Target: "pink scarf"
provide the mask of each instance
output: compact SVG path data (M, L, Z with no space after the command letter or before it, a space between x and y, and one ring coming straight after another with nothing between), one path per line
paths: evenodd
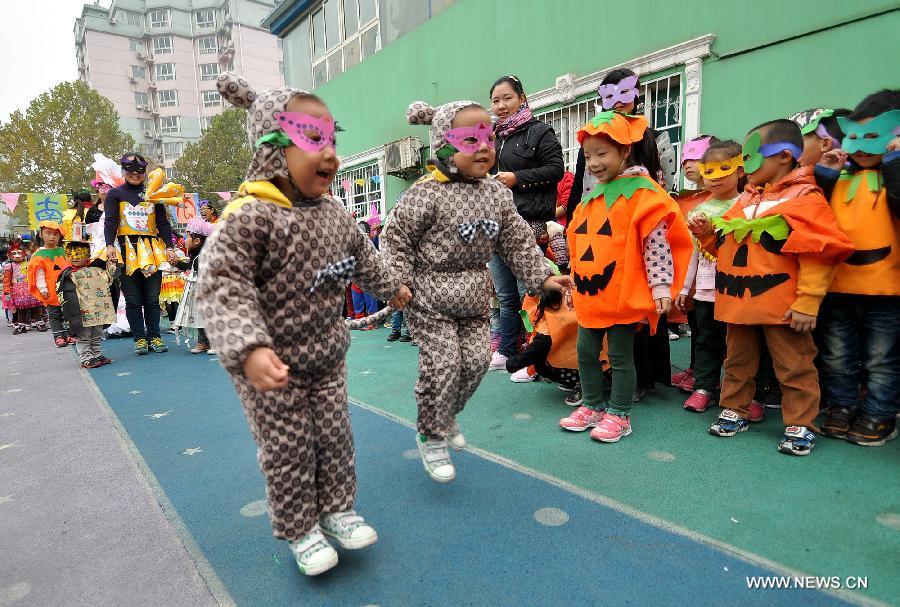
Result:
M532 111L526 102L522 104L515 113L500 121L495 126L495 132L499 137L506 138L515 132L519 127L533 119Z

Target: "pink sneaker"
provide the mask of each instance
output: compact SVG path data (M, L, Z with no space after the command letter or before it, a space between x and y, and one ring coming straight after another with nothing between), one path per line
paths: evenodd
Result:
M560 425L563 429L580 432L596 426L600 423L603 418L605 413L595 411L585 406L581 406L570 415L560 420Z
M614 415L610 413L606 413L601 422L592 430L590 435L592 439L607 443L612 443L617 442L623 437L631 434L632 430L630 423L630 417L622 417Z
M689 375L682 380L681 384L677 386L682 392L688 393L692 393L694 390L695 382L695 378L693 375Z
M686 400L683 406L685 410L701 413L708 409L708 408L713 402L712 394L702 389L697 389Z
M692 369L686 369L671 375L671 384L676 387L680 386L684 379L689 376L693 376L693 372Z
M763 420L765 413L765 409L764 405L755 400L752 400L749 406L748 420L752 422L760 422Z

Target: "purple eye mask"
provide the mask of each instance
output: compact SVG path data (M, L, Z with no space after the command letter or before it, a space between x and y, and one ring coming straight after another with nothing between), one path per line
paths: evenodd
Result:
M491 126L486 123L481 123L477 126L473 127L462 127L454 128L446 132L444 136L446 140L459 151L466 154L473 154L477 152L484 143L489 149L495 149L495 142L490 138L493 132Z
M279 121L281 128L295 146L307 152L317 152L328 146L335 147L335 126L334 122L313 117L306 114L295 112L283 112L275 114L275 118ZM320 137L316 140L306 134L311 131Z
M638 76L629 76L615 84L603 84L598 87L598 92L601 99L603 110L612 110L617 103L623 103L627 104L631 103L638 97L639 93L637 86Z

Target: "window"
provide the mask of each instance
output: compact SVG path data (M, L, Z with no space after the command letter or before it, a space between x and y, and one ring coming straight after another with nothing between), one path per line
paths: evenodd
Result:
M143 21L141 13L125 10L119 10L116 14L117 20L123 23L137 27L142 27Z
M308 29L312 38L312 72L313 88L317 87L356 65L379 50L381 45L379 32L377 4L376 0L325 0L320 8L313 13L311 17L302 21L299 27Z
M200 75L201 81L215 80L218 75L219 71L219 67L218 63L211 63L207 64L200 64Z
M165 159L176 159L180 157L182 153L182 142L164 142L163 145L163 155Z
M161 36L153 39L153 46L155 54L165 54L173 52L173 42L171 36Z
M667 132L675 152L675 170L680 166L680 156L683 127L681 120L681 76L679 72L669 76L643 81L641 95L638 99L634 113L646 115L650 125L660 135ZM551 111L536 113L536 118L550 125L554 130L561 143L566 169L574 173L580 148L576 137L577 131L597 113L596 104L596 96L592 94L589 98ZM680 175L676 172L673 178L678 185Z
M170 24L170 11L166 8L161 10L153 10L149 12L150 24L150 28L155 28L168 27Z
M139 53L144 51L144 46L142 41L134 39L129 39L129 46L131 51Z
M202 91L203 105L205 107L215 107L221 105L221 97L218 91L208 91Z
M162 108L165 107L173 107L177 105L177 91L173 90L162 90L157 92L157 99L158 107Z
M160 132L163 134L180 133L180 120L178 116L160 117Z
M146 68L142 66L135 66L131 66L131 72L132 78L139 79L146 79Z
M371 204L375 204L379 211L383 212L383 182L379 173L378 162L357 167L337 173L331 190L342 200L345 207L358 221L368 219Z
M216 36L204 36L199 38L198 42L199 54L212 54L216 53L218 49L218 45Z
M138 109L149 108L149 99L147 94L142 92L135 92L134 94L135 104Z
M165 175L167 180L173 180L175 177L175 169L171 167L166 167L165 169L164 167Z
M142 133L152 133L153 129L153 123L151 119L147 119L141 118L139 121L139 125Z
M175 79L175 63L160 63L155 65L155 79L158 81L166 81Z
M214 27L216 26L215 17L215 10L202 10L195 13L197 27L201 28Z
M201 117L200 121L201 127L201 132L209 129L212 127L213 117Z

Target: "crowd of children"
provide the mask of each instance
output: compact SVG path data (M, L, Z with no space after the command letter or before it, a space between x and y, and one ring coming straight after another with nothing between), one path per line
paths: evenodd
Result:
M419 347L417 446L427 476L443 484L457 477L450 451L467 446L457 418L491 367L487 262L499 258L527 290L521 316L529 343L501 361L516 382L544 377L569 392L566 403L576 408L558 422L564 431L586 431L597 441L614 444L640 428L633 414L641 392L668 369L667 318L684 314L693 328L691 367L671 376L671 384L688 393L683 409L699 414L718 404L718 415L707 431L716 437L733 437L763 418L768 397L760 390L777 387L784 428L778 435L777 450L802 457L814 451L817 433L873 447L895 438L900 386L900 91L884 90L868 95L854 110L815 109L756 125L740 142L707 133L685 144L681 170L696 188L673 196L647 119L632 114L640 88L635 74L620 69L603 80L599 113L577 132L580 151L576 176L566 176L553 222L525 222L510 194L515 174L493 177L496 132L531 116L519 106L494 126L489 111L474 101L454 101L435 108L419 101L409 105L407 121L429 126L433 152L426 174L402 195L382 226L356 220L328 193L338 169L334 119L322 98L289 87L259 92L233 73L220 74L216 85L225 100L249 111L248 133L256 151L238 195L215 226L199 219L188 226L186 261L170 256L171 267L189 272L173 324L177 330L198 329L195 352L215 351L234 383L258 448L274 536L288 541L301 572L313 576L334 567L339 557L329 540L351 550L377 542L377 533L355 510L355 455L347 405L346 354L349 344L344 314L367 318L383 300L395 311L389 341L401 340L404 321ZM109 286L120 266L94 259L82 237L69 235L50 223L40 226L44 247L30 258L17 246L4 269L3 306L13 312L14 332L41 327L41 310L48 305L55 338L69 341L60 317L77 339L81 361L87 368L108 362L99 349L102 326L115 318ZM350 281L355 312L345 312ZM527 104L518 79L519 86L510 98Z

